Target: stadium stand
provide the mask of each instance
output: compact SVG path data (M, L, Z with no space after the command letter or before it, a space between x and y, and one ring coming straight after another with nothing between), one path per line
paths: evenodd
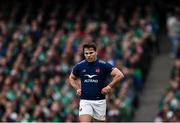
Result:
M157 14L156 4L152 2L147 3L142 1L129 2L131 0L121 1L116 0L112 1L100 1L90 0L84 1L76 0L64 0L60 1L56 0L50 0L34 1L27 0L19 2L15 0L9 1L0 1L0 84L0 121L5 122L69 122L78 121L78 106L79 100L74 91L68 84L68 77L73 65L82 59L82 44L85 42L95 42L99 50L99 58L105 60L121 69L125 74L126 78L108 97L107 121L130 121L139 104L138 99L149 70L152 58L159 52L158 39L160 21L159 23L160 16Z

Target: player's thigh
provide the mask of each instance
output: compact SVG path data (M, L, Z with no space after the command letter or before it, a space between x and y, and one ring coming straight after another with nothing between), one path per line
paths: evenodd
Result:
M94 110L93 114L93 118L99 121L105 121L106 117L106 100L97 100L99 101L95 101L93 104L93 112Z

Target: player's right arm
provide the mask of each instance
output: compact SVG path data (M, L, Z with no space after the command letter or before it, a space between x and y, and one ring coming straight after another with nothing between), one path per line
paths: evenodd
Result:
M78 78L71 72L70 76L69 77L69 82L72 87L76 90L76 94L79 96L81 96L81 90L80 85L78 81Z

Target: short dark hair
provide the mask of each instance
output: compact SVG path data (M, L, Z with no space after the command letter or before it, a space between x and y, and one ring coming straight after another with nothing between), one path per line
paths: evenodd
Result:
M96 52L97 47L96 49L96 44L94 43L87 43L83 44L83 51L84 53L84 49L87 48L93 48Z

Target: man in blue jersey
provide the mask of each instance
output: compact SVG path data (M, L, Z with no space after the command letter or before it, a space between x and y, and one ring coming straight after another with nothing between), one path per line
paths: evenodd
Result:
M80 96L79 117L80 122L89 122L93 120L96 121L105 121L106 117L106 104L105 95L109 93L115 86L124 76L121 71L110 64L101 60L100 61L97 57L96 45L94 43L90 43L88 44L84 44L83 47L83 51L85 58L85 60L84 60L79 63L75 65L69 77L69 81L71 85L75 90L76 88L77 95ZM105 84L106 78L109 74L113 77L111 82L107 85ZM80 82L77 80L80 79Z

